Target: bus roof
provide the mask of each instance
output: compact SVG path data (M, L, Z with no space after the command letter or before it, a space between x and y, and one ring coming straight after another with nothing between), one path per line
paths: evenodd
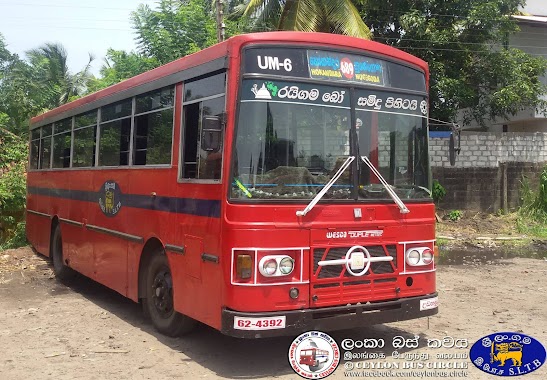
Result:
M277 32L251 33L234 36L223 42L186 56L101 90L46 112L31 119L31 129L44 124L61 119L66 115L72 114L90 103L95 103L99 101L107 101L108 97L127 91L134 88L186 70L224 57L237 55L241 48L247 44L276 42L290 44L305 44L358 49L367 51L410 63L420 68L428 75L428 67L426 62L412 55L387 45L368 40L341 35L324 33L294 32L279 31ZM83 108L80 112L86 112Z

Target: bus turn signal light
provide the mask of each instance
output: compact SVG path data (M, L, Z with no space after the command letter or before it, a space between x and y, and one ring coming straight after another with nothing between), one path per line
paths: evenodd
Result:
M247 255L243 254L244 255L238 255L237 258L237 263L236 270L237 276L241 279L247 279L251 278L252 274L252 259L251 255Z

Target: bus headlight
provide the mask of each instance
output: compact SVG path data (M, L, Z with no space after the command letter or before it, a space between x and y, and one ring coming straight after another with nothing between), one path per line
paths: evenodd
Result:
M293 271L294 267L294 260L289 257L285 257L280 261L279 265L279 269L281 273L281 274L286 275L290 274Z
M412 247L407 250L405 254L405 259L407 264L411 266L423 266L430 265L433 261L434 256L432 250L427 247Z
M261 260L261 263L260 270L263 275L269 277L274 276L278 268L277 261L274 259L269 259L262 262Z
M273 277L289 275L293 271L294 267L294 259L289 256L285 255L268 255L263 257L259 262L258 268L261 274L266 277Z
M420 253L418 250L412 249L408 251L406 256L406 260L409 265L414 266L418 265L420 261Z
M433 260L433 252L429 249L425 249L422 253L422 261L424 265L429 265Z

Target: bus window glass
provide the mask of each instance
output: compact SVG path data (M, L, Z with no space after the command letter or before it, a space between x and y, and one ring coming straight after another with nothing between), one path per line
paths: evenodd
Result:
M114 120L129 116L131 116L132 110L132 99L127 99L101 108L101 122L105 122L110 120Z
M135 117L135 135L134 139L135 143L134 151L135 156L134 161L134 165L147 165L170 164L171 160L172 133L173 123L173 108L162 110L163 111L149 113Z
M41 131L40 127L31 131L31 140L33 140L40 139Z
M52 137L50 136L41 139L40 154L40 169L49 169L50 167L51 155L51 147Z
M71 136L71 132L67 132L54 135L53 140L53 157L52 168L66 168L70 166L70 154Z
M39 159L40 141L39 137L38 139L31 140L30 149L30 169L38 169Z
M97 110L95 110L90 112L76 116L75 117L75 123L74 127L75 129L92 125L96 125L97 121Z
M136 114L138 114L155 110L172 107L174 99L174 87L167 87L146 94L140 95L136 97Z
M183 165L183 178L192 179L202 179L219 180L221 176L223 149L222 142L219 149L212 151L202 149L201 143L202 129L202 121L204 116L218 116L221 120L225 107L225 97L222 96L201 102L191 104L184 107L184 131L183 156L184 160Z
M42 137L44 137L51 136L52 134L53 125L51 124L48 125L43 127L42 128Z
M123 166L129 164L129 147L131 124L131 117L123 119L101 124L99 148L99 166Z
M81 128L74 131L73 161L72 166L75 167L94 167L95 159L96 126L91 126L89 127Z
M233 177L231 193L232 198L247 199L312 199L333 177L350 154L350 110L349 95L344 89L337 87L299 83L269 82L246 80L243 84L242 104L240 106L235 149L233 159ZM346 169L341 176L322 199L349 199L352 191L350 169ZM289 96L289 92L302 94L300 98Z
M68 118L60 121L55 122L54 125L54 134L56 134L66 132L71 130L72 126L72 118Z
M53 155L52 168L66 168L70 167L71 133L72 122L72 118L68 118L55 123L54 124L53 147Z
M357 90L356 95L357 102L356 109L357 131L360 155L366 155L399 196L403 199L412 199L429 198L428 185L429 178L427 136L427 99L422 96L375 90ZM359 192L361 197L376 199L391 199L384 188L363 164L360 169L360 175Z
M174 87L169 87L136 97L136 107L137 113L142 113L135 116L134 155L134 165L152 165L171 164L171 159L173 124L173 111Z
M190 82L185 83L184 90L184 102L187 102L215 95L224 93L226 84L225 82L226 78L225 72Z

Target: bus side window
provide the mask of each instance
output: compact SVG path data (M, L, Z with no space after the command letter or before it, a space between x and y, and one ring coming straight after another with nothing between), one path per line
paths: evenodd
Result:
M184 129L183 152L184 161L183 164L183 178L190 179L208 179L217 180L221 179L221 175L223 152L223 130L220 131L219 141L217 146L213 150L209 149L208 144L200 140L205 136L204 129L207 128L203 121L210 116L216 117L222 120L225 106L225 96L219 97L188 105L184 107Z
M135 124L134 130L133 165L167 165L171 163L172 138L173 131L174 99L174 86L169 86L136 97Z
M127 99L101 108L100 132L99 145L99 166L124 166L129 164L129 147L132 111L132 99Z
M220 121L224 120L225 104L225 94L226 74L222 72L184 84L183 124L181 149L182 165L182 179L220 180L223 160L223 126L215 135L215 147L211 150L211 142L202 141L202 139L212 135L207 133L208 127L208 121L216 118Z

